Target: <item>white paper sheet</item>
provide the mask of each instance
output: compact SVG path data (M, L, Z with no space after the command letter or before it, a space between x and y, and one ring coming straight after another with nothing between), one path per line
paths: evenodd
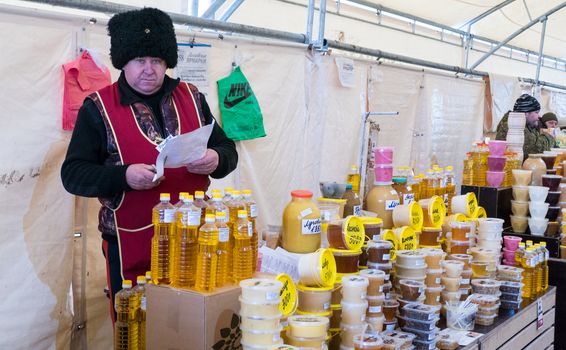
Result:
M202 158L205 154L207 148L207 144L211 134L214 124L214 120L213 123L200 128L188 133L182 134L167 140L158 146L160 152L155 162L156 173L153 179L155 181L164 175L164 168L177 168L185 166L192 162Z
M179 57L177 66L175 68L175 76L181 78L181 81L187 81L193 83L207 98L210 92L209 73L209 54L211 45L205 44L188 44L180 43L178 46L178 55Z
M355 65L353 60L345 57L336 57L335 60L338 69L339 77L340 82L343 87L355 87Z

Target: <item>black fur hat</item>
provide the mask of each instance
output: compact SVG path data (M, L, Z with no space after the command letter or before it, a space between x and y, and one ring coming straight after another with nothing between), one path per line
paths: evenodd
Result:
M108 21L108 33L111 39L111 43L110 54L113 66L118 69L121 69L132 59L145 56L162 58L166 63L168 68L174 68L177 64L178 58L176 36L171 18L161 10L153 8L144 8L139 10L134 10L116 14Z

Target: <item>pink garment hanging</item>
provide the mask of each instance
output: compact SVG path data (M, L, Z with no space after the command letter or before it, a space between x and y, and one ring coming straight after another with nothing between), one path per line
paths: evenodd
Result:
M62 126L64 130L73 130L76 120L78 112L86 96L112 83L109 69L103 66L99 67L95 62L88 51L84 50L79 58L63 65L64 77L64 86L63 105Z

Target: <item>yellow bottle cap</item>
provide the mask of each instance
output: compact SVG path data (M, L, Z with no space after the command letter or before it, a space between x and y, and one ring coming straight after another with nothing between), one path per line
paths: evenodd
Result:
M233 188L229 187L225 188L224 189L224 193L227 194L231 194L231 193L233 190Z
M219 211L217 211L215 215L216 219L223 218L225 218L226 217L225 212Z
M233 197L236 197L241 195L240 191L236 190L233 190L231 193Z
M194 197L192 195L188 195L186 198L186 199L188 202L192 202L194 201Z
M146 280L150 280L151 278L151 271L146 271L145 276Z
M252 193L252 191L248 189L246 189L241 192L245 195L251 195Z
M185 196L187 196L190 194L187 192L179 192L179 199L181 200L187 197Z
M447 166L446 169L448 171L453 171L453 166Z
M136 278L137 284L145 284L146 282L146 276L137 276L137 280Z
M195 198L199 199L204 198L204 192L202 191L195 191Z
M160 200L170 200L170 194L168 193L160 193Z
M241 218L247 218L247 211L245 210L238 210L238 217Z
M216 215L210 214L206 214L205 218L205 222L210 223L214 222L216 217L214 216Z
M214 194L215 193L221 193L221 190L216 188L215 188L210 191Z
M122 289L124 289L131 288L132 286L132 281L130 280L123 280L122 283Z
M217 199L220 200L222 199L222 195L219 193L213 193L213 199Z

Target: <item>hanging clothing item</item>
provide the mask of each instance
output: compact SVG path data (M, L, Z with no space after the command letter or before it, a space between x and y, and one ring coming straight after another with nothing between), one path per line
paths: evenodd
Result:
M64 130L73 130L77 117L78 111L82 105L85 98L92 93L102 88L111 84L111 77L108 68L102 66L98 66L88 51L84 50L79 58L63 65L64 77L63 109L62 120L62 126Z

